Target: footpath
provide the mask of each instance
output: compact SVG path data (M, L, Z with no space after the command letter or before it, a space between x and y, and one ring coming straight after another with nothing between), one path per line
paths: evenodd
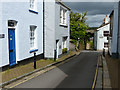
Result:
M8 84L13 82L17 80L19 80L25 77L26 76L32 75L32 74L36 72L41 71L55 65L66 61L77 55L79 55L81 51L77 52L75 51L74 51L70 52L70 53L63 56L55 61L51 60L47 59L49 60L43 60L45 59L39 60L37 62L37 69L34 69L33 62L23 65L21 65L17 67L13 68L0 72L0 75L2 79L0 83L0 86L1 88ZM108 70L109 70L110 66L109 64L110 64L109 58L107 57L103 57L103 55L99 55L98 58L98 63L96 67L96 71L94 80L92 88L92 90L97 89L95 90L100 89L102 90L107 88L112 89L111 81L110 78L111 80L110 76L112 76L108 74L110 74Z
M0 80L0 88L4 87L5 85L9 85L8 84L20 79L24 77L32 74L38 71L43 70L49 67L65 61L79 54L80 54L80 50L79 52L74 51L70 51L69 53L64 55L60 58L55 61L50 59L44 60L45 59L37 60L36 62L37 66L36 64L36 69L34 69L34 62L33 62L26 64L25 64L12 68L9 69L9 67L7 70L3 71L1 70L0 74L0 78L3 80Z
M111 84L110 75L108 70L108 66L106 60L106 58L102 55L101 54L98 58L98 63L96 71L97 75L96 81L95 84L95 89L97 90L99 88L101 90L107 89L112 90Z

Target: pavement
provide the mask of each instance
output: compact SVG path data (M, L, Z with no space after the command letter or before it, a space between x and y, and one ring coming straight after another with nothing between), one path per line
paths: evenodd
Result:
M0 87L4 87L3 86L15 81L24 77L32 74L40 70L42 70L55 64L63 61L72 57L72 56L76 56L74 55L79 54L79 52L71 52L68 54L63 56L56 61L52 60L46 60L42 59L37 61L36 64L37 62L37 68L35 71L33 67L35 66L34 65L33 62L23 65L18 66L14 68L9 68L11 69L8 68L7 70L0 72L0 75L2 79L0 85Z
M33 71L23 75L19 76L21 78L15 78L15 82L7 83L8 85L4 84L7 85L3 88L27 88L25 87L30 88L50 88L92 88L93 83L95 80L95 89L102 89L107 88L111 89L111 83L109 74L108 69L106 62L106 59L101 55L97 53L99 52L93 51L82 51L82 53L81 55L80 52L77 52L76 55L78 56L72 55L75 56L76 57L71 58L72 54L71 56L68 56L68 58L62 58L58 64L56 65L57 62L49 62L53 64L50 64L45 66L45 68L41 69L33 70ZM98 63L97 75L96 82L95 79L96 68L96 67ZM20 73L19 69L18 71L17 69L16 71ZM97 59L98 57L98 61L97 63ZM59 65L60 63L60 67ZM13 73L12 75L14 75ZM44 84L43 82L44 80ZM76 59L73 59L74 58ZM75 77L77 78L74 78Z
M112 58L108 55L105 56L105 57L108 68L110 79L112 88L116 90L120 90L120 76L119 78L120 74L120 59L114 59Z
M5 86L5 88L92 88L92 86L96 69L97 59L99 53L93 52L81 52L80 55L73 57L73 58L63 62L58 65L53 66L47 69L50 69L48 70L44 70L39 72L35 72L37 73L33 75L35 76L26 77L23 79L13 83L10 85Z
M97 78L95 88L96 89L100 88L98 89L102 90L107 89L112 90L110 77L108 69L108 67L105 57L102 55L101 54L98 58L98 67L96 71L97 73Z

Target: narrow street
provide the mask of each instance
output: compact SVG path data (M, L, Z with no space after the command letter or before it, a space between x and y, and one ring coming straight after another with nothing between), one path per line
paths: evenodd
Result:
M87 51L82 52L79 56L78 56L63 64L52 70L45 73L23 83L18 85L15 87L13 88L91 88L93 83L95 73L97 62L97 57L99 54L99 52Z

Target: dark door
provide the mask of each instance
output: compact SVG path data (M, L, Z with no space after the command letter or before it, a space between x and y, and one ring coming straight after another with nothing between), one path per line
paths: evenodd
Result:
M8 33L9 43L9 65L11 66L16 64L16 54L15 41L15 29L8 29Z

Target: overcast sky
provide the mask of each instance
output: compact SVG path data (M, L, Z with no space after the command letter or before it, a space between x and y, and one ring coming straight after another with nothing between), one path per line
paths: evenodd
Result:
M98 27L102 24L103 20L107 14L109 18L109 15L113 9L114 1L116 0L63 0L66 5L71 8L72 11L82 13L86 11L88 12L87 14L87 18L88 18L86 22L91 27ZM100 2L97 2L98 1Z

